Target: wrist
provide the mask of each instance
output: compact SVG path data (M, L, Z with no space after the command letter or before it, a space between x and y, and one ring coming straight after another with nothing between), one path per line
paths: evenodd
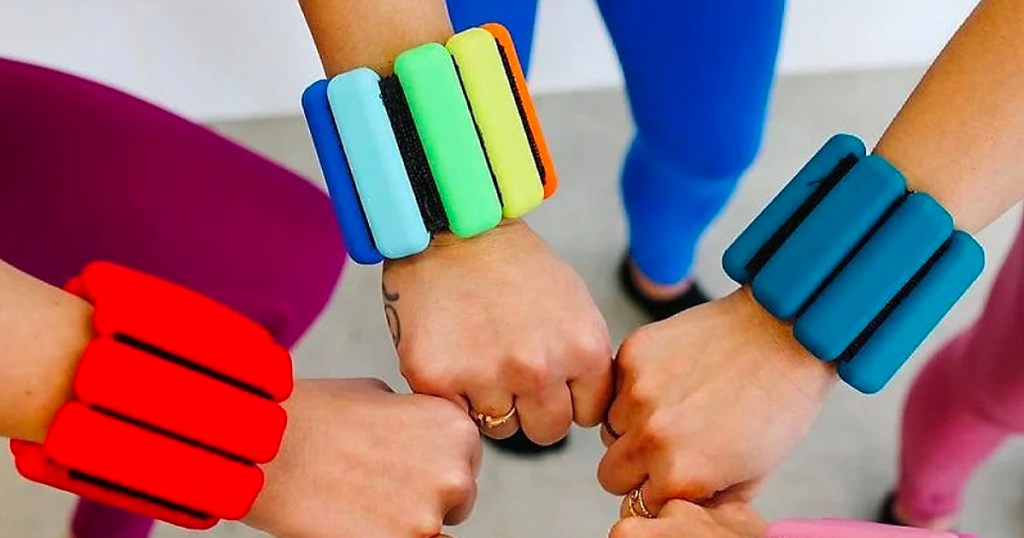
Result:
M729 297L740 317L747 320L751 330L761 332L769 343L771 352L767 356L772 362L772 366L781 372L797 386L804 387L810 382L817 386L823 383L834 384L837 379L837 367L835 363L820 360L802 345L794 336L792 327L770 313L755 299L750 286L743 286Z
M0 418L3 435L12 439L39 442L43 441L58 411L70 398L72 381L80 359L91 338L92 307L88 303L69 294L54 290L53 301L31 314L35 319L31 327L40 329L36 336L26 335L26 342L35 342L4 375L10 380L12 401L4 404L2 408L14 411Z

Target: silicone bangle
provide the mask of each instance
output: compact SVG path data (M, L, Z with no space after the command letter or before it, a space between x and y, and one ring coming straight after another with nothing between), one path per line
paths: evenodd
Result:
M544 199L551 197L556 192L558 184L558 177L552 156L546 141L542 127L530 92L528 88L525 74L520 62L512 37L506 27L496 23L491 23L481 26L494 36L502 58L506 67L507 75L510 79L520 114L528 128L527 133L531 143L531 147L535 155L544 189Z
M850 385L866 394L880 391L981 272L984 265L984 251L968 234L953 231L952 217L926 193L907 193L905 178L880 156L863 157L863 144L847 135L833 137L727 250L722 260L727 273L742 284L751 284L754 296L772 315L794 322L794 337L819 359L840 361L839 374Z
M309 86L302 95L302 106L312 140L327 186L349 255L358 264L377 264L384 258L374 245L353 181L349 167L330 108L327 95L328 80L320 80Z
M934 265L928 267L906 296L890 311L885 313L883 321L867 338L860 348L839 366L839 375L845 382L865 393L874 393L882 389L903 364L979 276L986 264L983 248L969 235L961 231L956 231L945 248L934 259Z
M380 77L370 69L360 68L332 78L328 86L328 98L359 196L377 248L386 258L400 258L422 252L429 244L430 236L425 226L386 110L381 98Z
M801 220L814 208L813 197L820 185L837 182L866 154L863 142L854 136L841 134L831 138L763 210L755 218L727 249L723 257L723 268L733 280L742 284L748 284L772 254L771 247L776 243L781 244L792 230L785 227L792 217Z
M256 464L268 462L277 454L286 426L286 414L279 404L290 395L293 386L290 359L263 328L226 307L180 287L112 264L96 263L67 285L67 289L94 304L93 327L96 337L84 353L72 383L72 400L59 409L43 444L11 441L18 471L27 478L122 509L196 530L210 528L221 518L239 519L245 516L263 486L263 473Z
M755 297L772 314L782 319L792 319L810 299L813 293L823 284L830 274L869 232L890 207L905 191L905 184L898 172L879 157L869 156L859 162L840 183L835 186L780 247L754 278L752 288Z
M472 117L454 64L447 50L440 44L430 43L402 53L395 62L395 73L402 85L453 233L460 237L471 237L492 229L500 222L502 214L500 201L494 187L494 181Z
M457 34L448 40L446 47L452 55L461 75L461 79L500 191L504 218L517 218L528 213L541 204L544 198L543 186L535 157L521 116L494 36L484 29L475 28Z

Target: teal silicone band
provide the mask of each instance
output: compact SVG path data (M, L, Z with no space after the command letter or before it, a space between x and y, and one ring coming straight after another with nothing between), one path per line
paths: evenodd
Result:
M370 69L360 68L332 78L328 86L328 99L352 173L353 180L376 246L383 256L394 259L416 254L426 249L430 240L430 235L425 226L388 116L381 98L380 77Z

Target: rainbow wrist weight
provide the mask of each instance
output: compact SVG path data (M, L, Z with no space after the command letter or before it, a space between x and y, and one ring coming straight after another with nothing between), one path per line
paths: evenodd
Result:
M516 218L529 213L556 190L557 176L509 32L501 25L491 24L454 35L445 45L430 43L404 52L395 60L394 75L384 78L363 67L313 84L303 93L303 108L350 256L358 263L367 264L414 255L426 249L433 234L447 230L466 239L496 227L503 218Z
M42 444L12 440L11 447L18 470L26 478L119 508L191 529L209 529L220 519L243 519L265 483L259 464L268 463L277 455L288 419L280 403L291 394L293 382L290 356L262 327L220 304L178 286L114 265L96 262L66 288L94 304L94 338L84 352L72 382L72 399L59 410Z
M824 361L839 361L839 374L848 384L865 393L879 392L980 274L984 265L984 251L969 234L954 229L952 216L928 194L908 191L903 174L878 155L867 156L862 141L846 134L833 137L727 249L722 262L726 271L735 281L750 286L757 301L774 316L793 323L795 337L813 354Z

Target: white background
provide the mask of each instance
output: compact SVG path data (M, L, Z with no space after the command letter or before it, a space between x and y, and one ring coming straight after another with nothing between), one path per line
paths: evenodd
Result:
M295 0L0 0L0 56L27 59L102 80L160 103L196 119L212 120L298 113L298 96L307 83L322 74ZM782 73L806 73L887 68L924 64L932 59L974 5L976 0L789 0L781 64ZM619 74L613 51L591 0L542 0L532 84L541 92L601 88L619 84ZM487 2L518 0L477 0Z

